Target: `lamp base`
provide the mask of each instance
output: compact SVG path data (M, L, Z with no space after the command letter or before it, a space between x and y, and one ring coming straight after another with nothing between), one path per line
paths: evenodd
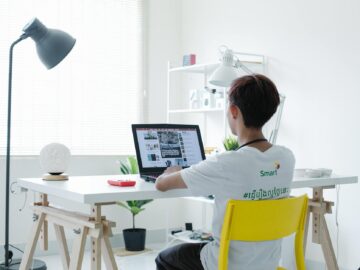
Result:
M5 263L1 263L0 266L0 270L17 270L20 268L21 260L22 259L13 259L9 266L5 266ZM46 263L40 260L34 259L29 269L32 270L47 270Z
M49 181L65 181L69 179L69 176L66 174L56 174L58 175L50 174L44 174L42 178L44 179L42 180Z

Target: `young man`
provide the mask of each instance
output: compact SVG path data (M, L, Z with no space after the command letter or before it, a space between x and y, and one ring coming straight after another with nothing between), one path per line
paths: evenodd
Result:
M184 244L172 247L160 253L156 259L157 270L218 270L218 257L220 237L226 204L229 199L248 200L275 199L289 196L295 161L292 151L284 147L270 144L263 136L262 127L271 117L275 113L280 101L278 92L273 82L263 75L252 75L242 77L234 81L229 93L228 122L233 134L237 136L240 146L236 151L230 151L215 156L183 170L179 167L168 168L156 181L156 188L161 191L180 188L188 188L195 195L215 195L215 204L212 228L213 230L214 241L207 244ZM275 270L280 258L281 240L277 241L255 242L248 242L232 241L230 248L228 269L265 270Z

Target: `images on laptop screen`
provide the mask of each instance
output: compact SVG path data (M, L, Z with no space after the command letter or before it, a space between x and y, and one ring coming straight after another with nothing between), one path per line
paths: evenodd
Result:
M205 158L199 127L191 125L150 124L148 125L133 125L134 138L138 159L140 158L142 162L138 164L144 169L151 168L162 168L174 166L188 167L201 161Z

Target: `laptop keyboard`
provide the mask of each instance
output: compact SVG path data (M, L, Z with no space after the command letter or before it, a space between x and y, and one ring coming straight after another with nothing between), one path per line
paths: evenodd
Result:
M156 180L159 175L147 175L141 174L140 177L146 181L149 182L155 183Z

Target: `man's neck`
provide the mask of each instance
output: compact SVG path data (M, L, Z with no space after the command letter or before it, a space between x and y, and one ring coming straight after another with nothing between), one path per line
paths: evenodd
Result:
M247 128L242 130L240 132L240 129L237 133L239 144L242 145L249 142L253 140L265 138L263 134L261 129Z

